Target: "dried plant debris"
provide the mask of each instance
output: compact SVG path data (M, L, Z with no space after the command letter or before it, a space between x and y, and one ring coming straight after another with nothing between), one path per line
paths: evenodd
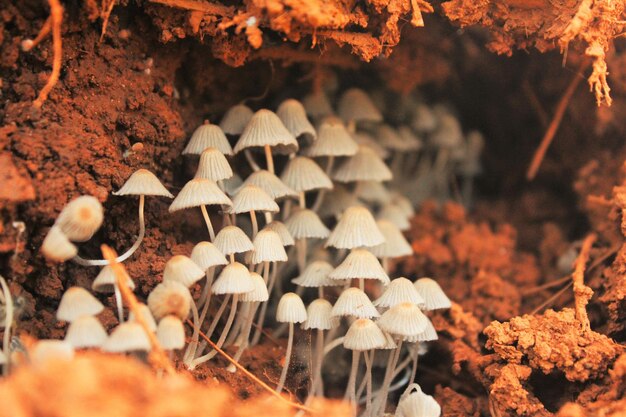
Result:
M514 49L526 49L535 48L543 52L551 50L558 46L565 54L569 48L580 50L593 61L592 72L588 77L589 86L596 99L598 106L602 104L611 105L612 100L607 79L608 74L606 55L613 47L613 38L623 32L624 23L621 17L624 11L624 2L611 0L553 1L542 0L522 1L517 0L497 1L452 0L442 4L443 10L447 17L461 26L478 25L486 27L490 32L491 39L487 45L495 53L511 55Z

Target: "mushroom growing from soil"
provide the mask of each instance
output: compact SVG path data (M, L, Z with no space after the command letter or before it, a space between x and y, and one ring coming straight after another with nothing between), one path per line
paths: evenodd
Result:
M230 213L237 214L249 212L252 224L252 238L254 238L258 231L258 223L256 215L256 211L272 213L279 211L279 207L270 195L269 195L259 187L252 185L244 185L237 193L233 199L232 206L229 210Z
M441 414L441 407L432 396L424 394L418 384L413 383L409 385L401 396L395 413L395 417L439 417Z
M79 287L71 287L63 294L56 313L56 318L61 321L71 322L83 316L94 316L100 313L104 310L104 306L91 294L83 288Z
M167 351L179 350L183 348L185 343L185 333L182 321L177 316L169 315L162 318L159 322L156 331L156 336L162 348Z
M179 282L174 280L168 280L157 285L150 293L147 300L147 304L155 319L158 320L167 315L174 315L182 319L186 319L189 314L191 302L191 295L187 287Z
M404 236L399 228L389 220L380 219L375 222L384 237L385 242L368 249L378 258L381 259L384 271L389 272L389 259L404 257L409 256L413 253L413 249Z
M291 235L295 240L297 252L297 263L299 272L302 273L306 265L307 243L307 239L323 239L329 236L330 232L313 210L300 208L294 211L286 221L285 224Z
M195 176L195 178L202 178L210 180L220 184L220 182L233 176L233 171L223 154L217 148L207 148L202 151Z
M380 157L376 153L372 148L368 146L360 145L358 151L354 156L350 157L333 172L332 178L337 181L347 183L357 181L377 181L379 182L391 180L393 176L391 171Z
M267 165L267 170L272 173L275 173L272 151L288 154L293 153L298 150L299 145L295 138L284 125L278 116L270 110L262 109L255 113L246 126L234 148L235 154L244 151L254 170L259 170L248 152L248 148L264 148Z
M92 290L96 292L105 293L114 293L115 300L117 308L118 319L121 324L124 320L122 297L116 281L116 277L110 265L106 265L101 270L92 283ZM127 281L127 285L132 292L135 288L135 285L130 276Z
M225 135L220 126L215 125L205 122L194 131L189 142L181 154L186 155L201 155L206 148L214 148L224 155L232 155L233 151Z
M102 346L102 351L117 353L140 352L146 352L151 350L151 344L148 336L141 325L135 322L128 321L117 326L112 332Z
M237 136L241 135L254 113L249 107L243 104L237 104L237 105L230 107L221 120L219 125L225 134L233 136Z
M64 262L73 258L77 255L78 251L77 247L73 244L63 232L59 226L53 225L47 234L42 244L41 251L47 259L57 262Z
M292 158L287 165L281 175L281 180L289 187L299 193L299 203L301 208L306 208L305 193L309 191L326 189L327 190L334 188L332 182L323 170L311 159L302 156Z
M275 390L278 393L282 392L286 379L291 357L294 334L294 323L301 323L307 320L307 313L304 304L299 296L294 293L286 293L281 298L278 305L276 315L276 321L282 323L288 323L289 330L287 348L285 354L285 359L279 381Z
M70 241L79 242L83 242L89 240L100 227L102 223L104 215L102 206L96 198L91 196L81 196L74 199L65 205L58 217L55 224Z
M315 141L317 136L315 129L311 124L307 117L305 109L299 101L294 99L287 99L280 104L276 113L283 123L293 136L302 141L302 143L311 143Z
M217 205L231 207L233 203L217 185L214 181L201 178L194 178L185 184L168 209L170 213L187 208L200 207L204 219L208 230L211 242L215 239L215 233L210 218L206 209L206 205Z
M310 388L308 396L310 398L317 395L323 396L324 392L323 387L322 373L323 357L325 343L324 338L324 331L334 328L338 325L338 320L332 317L332 305L326 299L320 298L310 303L307 309L307 319L302 325L302 329L307 330L316 330L316 339L315 348L311 354L312 360L312 368L313 368Z
M443 291L437 282L431 278L427 277L422 277L415 281L414 285L424 300L425 310L447 309L451 307L451 302L450 300Z
M346 123L350 132L354 132L356 129L356 124L359 122L381 122L383 119L381 114L365 91L358 88L352 88L345 91L341 97L338 104L338 114Z
M384 286L388 285L390 281L388 276L376 257L369 251L365 249L357 249L352 250L340 265L335 268L329 275L329 278L335 280L347 280L358 279L359 283L359 287L363 292L365 288L365 279L370 279L377 280Z
M74 349L91 348L100 348L107 339L107 334L101 323L95 316L85 315L71 322L67 330L66 335L64 340L71 345Z

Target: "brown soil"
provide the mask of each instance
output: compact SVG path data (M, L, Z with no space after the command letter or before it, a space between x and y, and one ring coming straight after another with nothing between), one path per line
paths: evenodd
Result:
M66 2L62 31L63 52L60 78L41 109L31 105L48 79L53 58L49 39L28 53L20 51L21 40L35 37L50 12L42 1L3 2L0 10L0 272L8 279L19 306L18 332L41 338L61 338L65 330L53 316L63 290L73 285L88 286L97 273L81 266L48 264L38 252L43 238L65 202L81 194L93 194L104 204L107 215L103 229L79 250L86 256L99 257L99 244L106 243L121 251L131 244L137 228L135 200L111 196L135 168L149 168L172 190L178 189L193 172L179 155L190 132L204 119L217 120L228 106L268 90L267 103L309 92L310 85L329 89L333 81L409 94L418 86L425 98L450 101L457 107L466 127L483 129L489 141L484 159L487 174L478 181L481 198L469 215L456 204L425 204L412 221L411 239L416 255L397 266L408 277L432 275L456 303L450 311L432 317L441 337L420 365L419 382L427 392L435 393L446 416L508 415L573 417L626 414L624 394L626 323L626 248L624 242L626 199L626 149L623 145L626 86L624 43L613 38L622 31L623 3L612 1L435 1L435 16L425 16L425 28L411 28L420 23L411 1L228 1L224 7L184 0L117 2L100 41L104 15L97 1ZM0 412L9 415L59 415L47 398L59 398L64 412L85 410L110 415L213 415L288 414L282 403L259 397L260 389L240 373L230 374L221 360L194 373L209 386L194 384L186 377L161 380L131 360L86 353L69 367L54 363L49 369L20 370L0 387ZM148 197L146 209L147 233L141 249L125 264L138 285L137 295L142 299L158 280L169 255L189 252L202 221L198 213L168 215L166 201ZM582 333L572 312L573 292L569 289L543 306L564 285L538 288L563 276L555 262L571 245L591 231L598 235L584 279L594 292L588 307L592 330ZM593 95L577 89L537 179L530 185L523 180L527 164L574 70L588 55L591 67L586 73ZM277 380L284 351L268 340L245 355L241 363L267 382ZM288 385L293 393L304 384L304 375L294 372ZM595 109L595 102L612 103L605 79L608 70L613 106ZM338 404L324 403L329 415L346 413ZM100 317L108 328L117 323L109 309ZM567 50L566 70L561 67L561 57L553 49ZM242 403L220 386L229 386L237 398L253 398ZM513 57L503 59L485 50L484 45L493 51ZM430 10L426 2L417 1L424 13ZM538 49L523 55L513 51ZM24 222L23 233L15 222Z

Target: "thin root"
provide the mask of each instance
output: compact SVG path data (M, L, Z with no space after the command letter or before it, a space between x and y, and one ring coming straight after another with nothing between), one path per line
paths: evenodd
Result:
M50 23L52 33L53 47L53 59L52 72L46 84L41 90L37 98L33 103L34 108L40 108L46 100L48 95L59 79L62 61L62 43L61 28L63 16L63 8L59 0L48 0L50 7ZM40 33L35 40L45 37L48 33L42 34ZM43 24L42 33L45 29L49 32L50 28L46 28L47 24Z
M597 237L593 232L585 238L579 255L574 264L575 268L572 277L573 287L575 299L575 310L576 316L583 326L583 331L586 331L590 329L590 322L586 310L586 306L593 293L590 287L586 286L584 283L584 279L585 267L590 255L591 248Z

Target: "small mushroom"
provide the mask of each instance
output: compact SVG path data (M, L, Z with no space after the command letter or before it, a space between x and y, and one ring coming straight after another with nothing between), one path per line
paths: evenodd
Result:
M169 315L162 318L159 322L156 331L156 336L159 343L164 350L169 351L177 350L183 348L185 344L185 333L182 321L177 316Z
M260 188L253 185L244 185L237 193L233 199L232 207L228 210L231 214L237 214L249 212L252 224L252 238L254 238L258 231L258 223L256 215L257 211L274 213L279 211L279 208L275 201L264 191Z
M333 306L332 312L332 316L335 317L349 316L359 318L375 318L380 317L380 314L368 297L363 291L358 288L351 287L343 291Z
M232 155L233 151L224 133L220 127L209 123L206 120L205 123L199 126L193 133L189 142L181 154L185 155L188 154L195 155L201 155L206 148L214 148L224 155Z
M294 323L301 323L307 320L307 313L304 304L299 296L294 293L286 293L281 298L278 305L276 315L276 321L282 323L288 323L289 330L287 348L285 354L285 359L279 381L275 390L278 393L282 392L286 378L290 362L293 344L294 332Z
M358 248L352 250L342 263L338 266L329 274L329 278L335 280L346 280L359 279L359 288L364 292L365 285L364 283L365 279L370 279L377 280L385 286L389 284L390 281L388 276L374 254L367 250Z
M93 316L82 316L71 322L69 326L64 340L71 345L74 349L89 348L100 348L107 339L107 333L98 319Z
M367 208L355 206L356 207L348 207L326 241L325 247L333 247L341 249L350 249L360 247L370 247L378 245L384 242L384 237L378 227L371 213Z
M276 113L283 123L293 136L302 141L302 143L311 143L315 141L317 137L317 133L307 117L304 106L297 100L293 99L287 99L280 104Z
M102 350L106 352L117 353L142 352L146 352L151 350L151 344L148 336L141 325L132 321L128 321L117 326L112 332L102 346Z
M307 319L302 325L302 329L307 330L316 330L316 339L315 348L311 355L312 359L312 378L311 385L308 396L310 398L316 395L323 396L323 388L322 369L325 343L324 338L324 332L338 326L339 320L331 316L332 306L326 299L319 298L310 303L307 309Z
M241 135L247 125L250 121L254 113L249 107L243 104L239 104L229 108L221 120L219 125L227 135L236 136Z
M61 321L71 322L84 315L94 316L103 311L104 307L93 295L83 288L79 287L70 287L63 295L56 313L56 318Z
M223 254L230 257L230 263L235 263L235 254L240 253L244 253L255 249L252 242L245 233L238 226L226 226L220 230L215 239L214 244Z
M416 288L424 300L425 302L425 310L447 309L451 307L451 302L450 300L443 291L437 282L431 278L423 277L415 281L414 284Z
M83 242L89 240L102 224L103 218L103 209L101 204L95 197L89 196L80 196L69 202L63 209L59 215L55 223L70 241L79 242Z

